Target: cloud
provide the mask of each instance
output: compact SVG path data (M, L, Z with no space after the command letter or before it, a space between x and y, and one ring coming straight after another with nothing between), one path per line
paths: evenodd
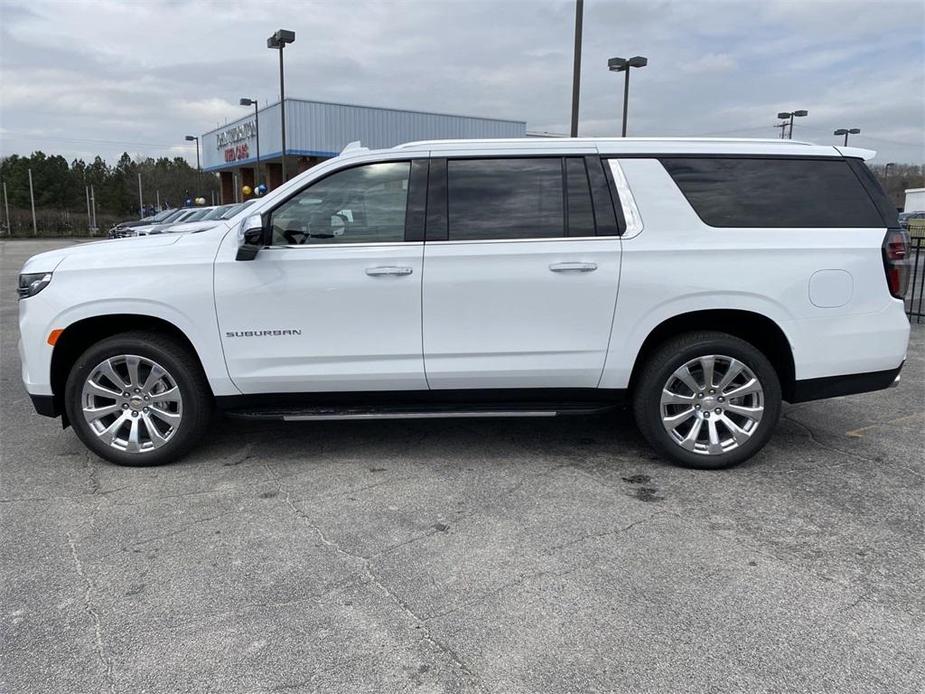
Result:
M263 103L277 99L277 55L265 48L265 37L281 26L296 30L296 43L286 49L287 94L304 98L527 120L529 129L569 132L574 4L571 0L520 2L427 2L423 0L235 3L12 0L0 4L0 118L3 124L0 153L30 151L86 152L92 139L109 160L125 149L158 155L193 154L182 139L185 134L203 132L242 115L239 97L257 98ZM585 7L580 134L615 135L622 106L622 81L605 67L612 55L647 55L650 66L632 73L630 135L718 135L775 137L774 116L779 110L806 108L811 112L795 130L820 142L834 142L833 128L861 127L863 141L890 161L925 161L925 5L914 0L760 1L587 0Z
M738 66L736 59L728 53L709 53L694 59L681 65L680 69L682 73L691 74L723 73L735 70Z

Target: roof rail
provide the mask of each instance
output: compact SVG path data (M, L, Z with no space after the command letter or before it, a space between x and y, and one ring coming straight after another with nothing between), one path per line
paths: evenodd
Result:
M662 142L755 143L781 145L795 145L816 146L812 142L796 140L773 138L721 138L699 137L636 137L632 138L610 137L596 137L578 138L563 137L559 138L544 138L547 142L551 140L566 143L587 144L633 142ZM409 142L396 145L392 149L404 149L463 144L478 142L489 144L502 144L533 142L541 138L531 137L519 138L485 138L425 140Z

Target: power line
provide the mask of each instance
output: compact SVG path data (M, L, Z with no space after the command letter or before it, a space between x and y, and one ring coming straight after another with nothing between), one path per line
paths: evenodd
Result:
M155 147L165 149L177 148L186 149L191 148L188 145L176 143L170 144L107 140L102 139L80 138L71 138L58 136L42 135L33 135L19 131L19 136L15 139L26 140L47 140L87 144L99 144L139 146L148 147ZM18 131L12 130L4 130L4 137L11 134L16 136Z

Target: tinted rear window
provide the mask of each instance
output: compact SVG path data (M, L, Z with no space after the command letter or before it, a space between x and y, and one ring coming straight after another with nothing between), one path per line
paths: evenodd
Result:
M449 160L447 173L448 187L448 223L450 240L518 239L561 237L565 235L562 164L561 158L532 158L528 159L495 159Z
M895 227L898 223L898 210L884 190L878 180L862 160L858 159L848 159L849 165L865 186L871 198L878 209L884 222L888 226Z
M836 228L857 227L882 227L885 223L864 187L845 160L832 160L744 158L678 158L661 159L666 169L704 223L716 227Z
M566 158L567 180L567 212L569 236L593 236L596 232L593 208L585 161L578 158Z

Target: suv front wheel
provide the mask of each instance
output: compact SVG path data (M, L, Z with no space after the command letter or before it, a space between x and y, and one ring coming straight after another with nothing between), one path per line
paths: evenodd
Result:
M765 355L748 342L722 332L700 332L681 335L661 345L645 364L636 384L633 403L636 421L645 438L663 456L684 466L705 469L717 469L732 466L747 460L767 443L779 419L781 408L781 390L777 374Z
M170 462L183 455L199 440L208 424L212 407L211 392L196 358L183 346L162 334L133 332L109 337L90 347L75 361L66 383L65 402L68 418L82 442L99 456L120 465L147 466Z

